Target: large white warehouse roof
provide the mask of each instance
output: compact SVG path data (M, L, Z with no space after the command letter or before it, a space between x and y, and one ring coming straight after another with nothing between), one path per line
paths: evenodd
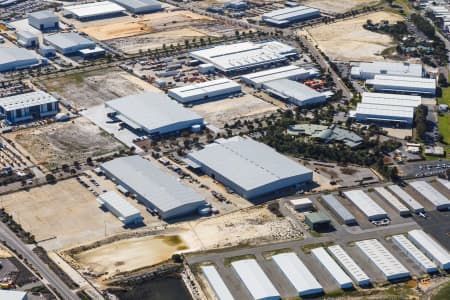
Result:
M207 265L209 266L202 266L201 269L203 274L206 278L209 284L214 291L216 296L219 300L234 300L234 298L223 280L215 267L211 265Z
M19 109L23 109L34 106L43 105L50 103L59 102L56 98L49 94L42 91L33 92L0 98L0 107L6 111L10 111Z
M318 247L320 248L315 248L311 250L312 255L316 258L335 280L338 284L340 288L344 289L353 287L352 281L350 278L341 268L336 262L326 251L323 247Z
M124 7L128 10L133 13L145 13L157 11L162 9L162 6L160 2L153 0L111 0L114 2Z
M442 178L437 178L437 181L445 187L450 191L450 182L449 180L441 179Z
M365 84L372 85L376 91L393 92L399 92L421 94L430 94L434 95L436 88L436 79L424 78L407 77L397 76L375 75L374 79L367 80Z
M286 25L293 22L298 21L304 20L317 17L320 17L320 11L317 9L305 6L297 6L293 7L284 8L280 9L269 12L262 15L262 19L267 22L274 25Z
M408 238L431 258L432 258L434 262L438 264L440 268L445 270L450 269L450 255L448 251L426 233L422 230L417 229L408 232Z
M421 104L421 96L405 95L398 94L376 93L364 92L362 95L362 103L374 104L391 106L395 106L416 107Z
M39 64L39 60L34 52L26 49L19 48L0 47L0 72L4 71L8 71L22 68L34 65Z
M355 205L367 216L369 220L379 219L388 217L386 211L382 208L363 191L361 190L353 190L344 192L344 195Z
M401 214L399 215L405 215L409 213L409 209L403 204L393 195L387 190L383 187L374 187L375 191L379 194L391 205Z
M355 217L350 212L335 196L330 194L331 195L322 195L322 198L331 209L343 220L345 224L355 223L356 221Z
M417 201L400 187L397 185L391 185L387 187L396 195L415 213L423 212L424 211L424 207Z
M233 268L252 296L256 300L271 300L280 299L280 295L270 280L258 264L255 259L246 259L233 262L231 264Z
M151 134L156 133L163 134L191 127L196 124L203 124L203 118L196 113L184 107L164 94L151 92L132 95L106 102L105 105L115 111L119 114L119 118L130 126L136 129L142 129Z
M413 119L414 115L414 108L412 107L395 106L374 104L366 103L358 103L356 111L356 115L357 119L366 119L376 121L393 121L411 123Z
M393 242L409 257L419 266L425 271L430 273L437 271L437 266L426 256L409 240L403 235L393 235L392 238Z
M186 86L174 88L169 90L168 93L169 96L175 99L179 102L184 104L208 100L208 99L213 100L233 93L237 93L241 91L241 86L237 83L232 80L225 78L214 80Z
M125 8L115 3L108 1L99 1L101 2L96 2L69 6L63 7L63 10L72 14L78 18L81 19L97 17L119 13L126 11Z
M296 290L299 295L302 296L314 294L318 294L323 292L323 288L306 266L303 263L296 254L291 252L292 253L285 253L279 254L272 256L273 260Z
M445 196L438 191L432 186L428 183L424 181L415 181L410 183L411 186L425 198L431 202L435 207L437 209L442 210L446 210L450 208L450 200Z
M251 198L290 186L307 182L312 181L312 171L300 164L278 153L270 147L264 144L255 141L249 138L235 137L228 139L218 139L212 144L207 145L204 149L188 154L188 158L201 166L205 172L233 188L244 197Z
M294 47L275 41L260 43L244 42L226 45L215 46L210 48L194 51L190 53L192 57L206 63L212 64L219 70L223 72L240 71L262 65L284 61L286 61L288 56L297 54L297 51Z
M392 280L406 277L410 275L408 270L376 239L371 239L355 242L356 246L360 249L369 260L376 265L376 266L384 275L388 280Z
M326 101L326 96L307 86L301 83L292 80L286 79L279 79L273 81L267 82L263 84L264 89L286 101L299 106L309 105L313 104L322 103Z
M102 205L104 205L116 215L122 222L127 223L133 218L140 218L140 211L132 205L115 191L109 191L98 196L97 201Z
M367 275L356 263L345 251L340 245L334 245L327 248L331 254L353 279L358 285L363 286L370 284L370 279Z
M96 43L85 37L77 33L71 32L66 32L64 33L58 33L44 36L44 40L46 44L49 44L57 49L64 54L68 54L76 52L85 49L90 49L96 47Z
M392 76L419 77L418 78L422 77L423 73L423 68L421 64L413 64L401 62L363 62L358 66L352 68L352 76L363 79L372 79L375 75L380 74L384 74Z
M318 70L314 68L305 69L294 65L290 65L272 69L266 70L245 75L241 76L241 80L252 85L253 86L259 88L264 83L275 80L282 79L289 79L294 80L305 79L313 77L319 74Z

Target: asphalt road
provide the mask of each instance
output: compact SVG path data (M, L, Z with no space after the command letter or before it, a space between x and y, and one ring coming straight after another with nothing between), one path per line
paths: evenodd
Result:
M17 253L22 255L43 277L61 296L65 300L79 300L78 296L74 292L52 271L49 268L45 263L40 260L40 258L15 235L14 235L4 223L0 222L0 240L5 241L10 248L14 249Z

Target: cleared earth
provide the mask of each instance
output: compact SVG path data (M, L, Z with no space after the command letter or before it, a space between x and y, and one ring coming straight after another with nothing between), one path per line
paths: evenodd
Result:
M338 1L334 0L307 0L300 2L304 5L316 8L326 12L333 13L343 13L356 8L373 5L379 2L379 0L342 0Z

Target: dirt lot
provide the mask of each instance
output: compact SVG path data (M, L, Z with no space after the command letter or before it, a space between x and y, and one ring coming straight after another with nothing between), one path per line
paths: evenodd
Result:
M378 55L384 50L395 45L391 36L376 33L365 30L362 26L370 19L375 23L385 20L392 22L402 20L402 17L396 14L385 12L377 12L371 14L348 20L331 24L308 29L308 33L313 40L326 55L335 60L348 61L367 61L384 60L383 56ZM299 32L299 34L305 34L305 32Z
M269 114L276 111L277 107L248 94L242 97L211 102L194 106L193 110L203 116L207 122L221 128L228 122L228 123L242 118L256 116L264 114Z
M301 2L301 4L319 9L322 11L330 13L343 13L355 8L372 5L378 3L378 0L343 0L339 1L333 0L306 0Z
M96 157L124 149L123 145L84 118L80 117L64 123L54 123L36 128L32 128L5 134L5 138L13 140L23 153L31 156L33 162L50 169L66 164L70 164L76 161L81 162L85 162L88 157Z
M105 69L89 72L70 75L49 81L45 82L46 88L51 91L56 92L76 108L87 108L101 104L106 101L136 93L154 88L148 83L141 80L119 69L112 68L110 69Z

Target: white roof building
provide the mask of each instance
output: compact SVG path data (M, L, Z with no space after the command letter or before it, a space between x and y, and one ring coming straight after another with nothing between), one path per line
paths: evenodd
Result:
M323 288L314 276L310 271L303 263L296 254L291 252L292 253L285 253L279 254L272 256L273 260L297 292L299 296L303 296L315 294L319 294L323 292Z
M336 262L326 251L322 246L318 248L311 249L311 253L322 265L334 279L341 289L348 289L353 287L352 281L350 278L341 268Z
M160 2L153 0L111 0L114 2L124 7L129 11L132 13L136 14L143 13L149 13L157 11L162 10L162 6Z
M361 103L375 104L380 105L391 106L414 107L418 107L421 103L421 97L412 95L393 94L383 93L376 93L364 92L362 95L362 99Z
M115 3L108 1L99 1L101 2L96 2L67 6L63 7L63 14L67 16L71 15L80 20L98 18L109 16L122 13L126 11L125 8Z
M388 216L385 210L382 208L372 199L365 193L361 190L353 190L344 192L344 195L356 206L364 213L369 220L373 220L385 218Z
M441 178L437 178L437 181L442 185L448 190L450 191L450 181L448 180L447 180Z
M383 187L375 187L374 190L380 195L392 206L401 214L399 215L408 215L409 213L409 209L387 190Z
M428 273L438 272L437 266L425 255L409 240L403 235L393 235L392 238L393 242L409 257L423 270Z
M26 49L20 48L0 47L0 72L10 71L34 66L35 65L39 65L40 61L35 53L35 52Z
M289 200L289 202L293 207L294 209L299 210L307 210L312 208L313 206L313 205L312 201L308 198L297 198L299 199L295 199Z
M366 286L370 284L370 279L367 275L356 263L345 251L340 245L335 245L328 247L328 250L333 257L334 257L341 267L345 269L347 272L359 286Z
M371 239L355 242L356 245L363 253L383 274L387 280L393 280L403 278L410 276L409 271L376 239Z
M109 191L98 196L97 199L101 206L103 206L113 213L117 217L126 225L131 224L136 224L142 222L142 217L139 210L129 203L129 202L116 192L112 191Z
M299 106L304 106L318 104L326 102L327 98L325 94L317 92L317 91L301 83L292 80L286 79L279 79L262 84L265 91L286 102Z
M201 269L203 274L207 280L210 286L214 292L218 300L233 300L235 299L228 288L220 275L217 270L215 266L211 265L206 265L208 266L201 266Z
M270 280L258 264L255 259L247 259L243 260L235 261L231 263L232 267L246 287L254 300L275 300L280 299L280 295Z
M351 73L352 77L363 80L372 79L377 75L401 76L406 77L415 77L419 78L423 76L423 66L420 64L412 64L404 62L364 62L352 68Z
M392 185L388 186L388 188L407 205L412 212L417 213L424 212L424 208L420 203L407 193L400 187L397 185Z
M380 92L389 92L411 94L434 96L436 91L436 79L426 78L409 77L399 76L375 75L374 79L370 79L366 81L366 85L372 86L375 91Z
M309 68L307 69L292 65L266 70L248 74L241 76L241 81L251 85L256 88L261 88L264 83L280 79L303 80L315 77L319 75L319 71L315 68Z
M205 63L213 64L216 68L222 72L242 72L260 66L265 66L276 63L288 61L287 60L289 56L297 55L297 51L294 47L275 41L261 43L243 42L233 44L221 45L190 52L191 57Z
M359 121L387 122L392 122L409 124L413 124L414 112L414 107L395 106L381 105L377 104L363 103L358 103L357 108L355 114L355 118Z
M450 201L447 197L442 194L427 182L423 181L416 181L409 183L411 187L412 187L418 192L426 199L434 205L437 210L448 210L450 207Z
M417 229L408 232L408 237L413 243L433 260L441 269L446 270L450 269L450 255L448 251L426 233L422 230Z
M89 39L77 33L71 32L63 32L44 36L44 43L48 45L52 46L59 52L65 55L72 54L81 50L88 49L93 49L96 47L96 43Z
M28 15L28 23L35 28L41 30L55 29L59 27L59 20L58 16L54 13L50 11L36 11L38 12L33 12L29 14Z
M321 15L320 11L317 9L305 6L297 6L293 7L289 7L276 10L266 13L262 15L262 20L271 25L276 26L286 26L293 23L307 20L320 17Z
M241 92L241 86L237 83L232 80L225 78L220 78L222 79L213 80L186 86L174 88L168 91L168 95L176 100L181 103L186 104L215 100L234 94Z
M333 195L329 194L330 195L322 195L322 198L329 208L330 208L342 219L345 224L352 224L356 223L356 220L353 214Z
M0 300L26 300L28 299L27 292L22 291L10 290L5 290L1 289L0 292Z

